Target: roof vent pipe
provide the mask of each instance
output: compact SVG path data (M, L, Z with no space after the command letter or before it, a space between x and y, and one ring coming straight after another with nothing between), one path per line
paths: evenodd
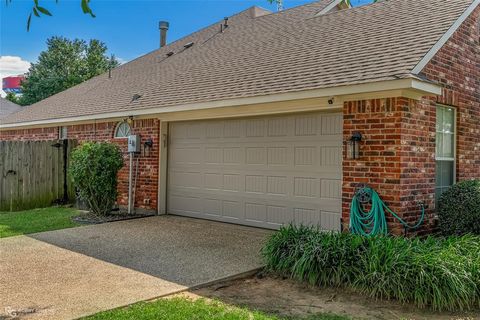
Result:
M162 47L166 45L167 36L167 32L169 28L169 22L165 21L161 21L159 22L160 36L160 47Z

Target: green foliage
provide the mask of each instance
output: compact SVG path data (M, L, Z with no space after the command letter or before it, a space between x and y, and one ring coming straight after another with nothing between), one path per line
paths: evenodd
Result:
M284 319L273 315L269 315L264 313L230 305L217 301L210 301L203 299L192 300L187 298L177 297L173 298L160 299L152 302L142 302L126 307L103 312L84 318L87 320L107 320L111 319L120 320L134 319L139 320L182 320L186 319L205 320L267 320L277 320ZM321 314L306 318L313 320L348 320L348 317L340 316L329 314Z
M470 233L480 235L480 180L468 180L457 183L444 192L440 198L438 208L439 225L441 232L445 235L460 235Z
M52 207L50 208L37 209L15 212L0 212L0 238L46 231L68 228L77 226L78 224L72 221L71 217L80 214L77 210L71 208L59 207Z
M10 101L16 104L19 104L19 99L14 93L10 92L8 92L5 98L5 99Z
M444 238L410 239L399 237L377 237L367 238L352 234L323 232L315 228L287 226L271 236L262 251L268 270L281 273L295 279L319 286L339 286L352 288L376 298L387 299L396 299L402 302L410 302L421 308L430 307L436 310L463 310L480 306L480 237L469 235L458 237Z
M106 56L107 47L103 42L93 39L88 42L78 39L70 40L63 37L52 37L47 40L47 50L41 52L37 62L32 64L22 84L23 95L18 99L18 103L22 105L29 105L44 99L50 96L67 89L105 72L110 68L116 67L118 63L115 59L111 59Z
M30 29L31 24L32 14L40 19L41 15L48 16L52 16L52 15L48 9L39 5L39 0L33 0L33 5L32 10L27 19L27 31L31 30ZM90 7L90 0L81 0L81 7L84 14L88 14L92 17L95 18L95 14L94 16L92 9ZM13 0L5 0L6 4L6 5L10 4ZM59 0L56 0L57 4Z
M84 200L88 205L92 213L99 215L109 215L117 197L117 174L123 165L123 158L119 147L113 144L102 142L88 142L79 146L72 151L69 171L73 184L78 190L80 198Z

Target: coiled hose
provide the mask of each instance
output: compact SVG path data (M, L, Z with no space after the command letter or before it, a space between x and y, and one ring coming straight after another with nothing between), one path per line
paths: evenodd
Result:
M376 191L369 187L364 187L355 193L350 208L350 231L353 233L365 236L388 235L388 229L385 212L386 211L393 215L404 227L406 229L417 229L423 222L425 214L425 208L423 204L421 206L422 211L420 219L416 224L412 225L409 224L401 218L384 203ZM365 198L371 202L371 208L368 212L364 211L362 203L366 203Z

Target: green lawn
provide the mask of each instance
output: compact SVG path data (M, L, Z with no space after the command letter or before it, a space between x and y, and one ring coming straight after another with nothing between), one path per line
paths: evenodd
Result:
M15 212L0 212L0 238L46 231L74 227L79 225L71 220L72 216L78 215L79 211L71 208L57 207L51 207L49 208L37 209Z
M215 319L228 320L278 320L285 319L280 317L225 304L217 301L208 301L204 299L198 299L194 301L186 298L177 297L170 299L160 299L153 302L140 302L127 307L103 312L84 318L86 320L107 320L111 319L120 320L182 320L186 319L205 320ZM304 319L313 320L349 320L350 318L328 314L320 314Z

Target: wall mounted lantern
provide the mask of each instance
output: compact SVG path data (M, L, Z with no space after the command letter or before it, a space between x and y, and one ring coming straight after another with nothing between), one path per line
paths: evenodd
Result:
M360 143L362 139L362 134L359 132L353 132L352 136L348 142L348 159L359 159L360 157Z

